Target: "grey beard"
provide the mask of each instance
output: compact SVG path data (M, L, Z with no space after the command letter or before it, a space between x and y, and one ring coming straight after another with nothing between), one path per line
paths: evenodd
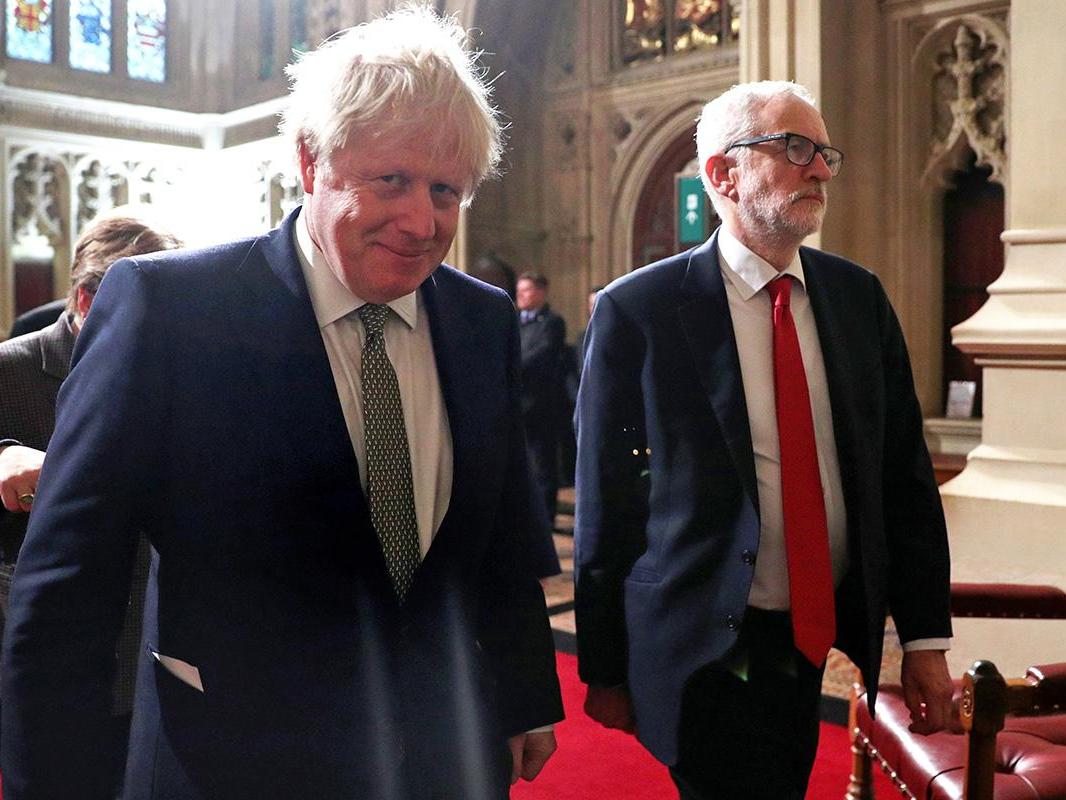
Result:
M741 205L738 210L742 220L749 230L759 230L771 242L782 242L804 238L816 232L820 229L825 207L823 204L820 212L813 212L800 216L787 213L794 203L808 192L796 192L789 195L782 206L776 206L767 192L759 190L752 193L750 203ZM822 196L824 202L825 194L823 189Z

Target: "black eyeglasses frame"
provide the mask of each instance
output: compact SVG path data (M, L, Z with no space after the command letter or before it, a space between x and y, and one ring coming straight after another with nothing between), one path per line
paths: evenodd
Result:
M806 166L810 164L816 155L821 154L832 176L838 175L844 160L844 153L838 148L827 145L819 145L808 137L794 132L783 132L754 137L733 142L724 149L723 155L738 147L748 147L768 142L785 140L786 144L784 152L789 162L797 166ZM790 140L794 138L808 142L812 148L810 158L801 163L793 159L791 155ZM832 159L835 153L836 158Z

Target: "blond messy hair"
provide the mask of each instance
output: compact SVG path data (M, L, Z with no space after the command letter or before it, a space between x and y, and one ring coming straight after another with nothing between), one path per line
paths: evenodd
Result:
M497 112L491 102L491 86L479 64L480 53L467 48L468 35L453 17L441 17L429 7L410 4L387 15L339 33L311 52L299 54L297 61L285 68L291 84L288 109L283 112L279 129L292 143L297 154L303 144L313 159L327 158L353 140L391 137L408 133L413 127L430 125L437 135L430 145L457 157L468 171L469 179L463 189L464 204L468 204L480 182L495 173L501 157L503 135Z

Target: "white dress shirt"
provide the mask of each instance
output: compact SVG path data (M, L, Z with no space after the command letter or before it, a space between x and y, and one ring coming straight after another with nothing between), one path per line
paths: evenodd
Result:
M760 510L760 541L749 605L772 610L786 610L790 607L789 584L782 509L780 455L774 388L772 303L765 286L779 275L776 269L733 237L723 226L718 233L718 251L738 352L753 448ZM802 266L798 254L782 273L795 277L791 294L791 305L807 379L818 458L819 473L825 504L834 581L838 585L848 567L847 524L825 367L813 312L805 290Z
M723 224L717 232L718 251L739 358L754 455L760 514L760 542L748 604L770 610L788 610L790 603L781 496L780 454L774 389L772 304L765 285L783 273L794 277L790 306L794 319L808 385L821 482L826 511L834 583L839 585L849 565L846 515L825 365L813 311L806 291L802 265L798 254L781 273L735 238ZM950 639L921 639L904 643L904 650L949 649Z
M421 554L425 557L449 507L453 474L452 439L435 360L428 318L420 295L417 291L387 303L394 313L389 315L384 328L385 348L398 380L411 464L413 488ZM311 238L306 226L305 215L301 213L294 226L297 252L330 364L348 431L358 463L361 487L366 491L366 454L361 375L362 348L365 332L356 310L366 302L353 294L336 276Z
M386 352L397 376L410 455L421 554L424 558L449 508L453 474L453 446L446 408L439 381L428 318L420 295L417 291L387 303L395 313L389 315L384 330ZM366 493L366 453L362 403L361 360L365 330L355 311L366 302L353 294L336 276L311 238L302 212L295 223L296 248L325 346L348 430L358 462L360 483ZM527 731L534 734L553 731L555 725L547 725Z

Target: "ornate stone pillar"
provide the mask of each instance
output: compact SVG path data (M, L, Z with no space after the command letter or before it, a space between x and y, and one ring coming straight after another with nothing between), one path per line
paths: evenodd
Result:
M984 375L984 418L981 444L970 454L965 471L942 488L951 538L954 580L998 580L1054 584L1066 589L1066 426L1061 409L1066 390L1066 200L1061 189L1066 182L1066 161L1056 155L1055 145L1066 122L1066 95L1050 88L1066 74L1066 53L1061 46L1063 18L1059 0L1013 0L1010 13L1011 48L1007 137L1010 165L1007 194L1006 257L1003 275L989 287L990 300L971 318L953 329L953 344L977 357ZM1007 624L997 620L994 629L966 622L958 625L956 650L992 652L1003 673L1019 673L1025 666L1061 656L1066 624L1038 622Z

